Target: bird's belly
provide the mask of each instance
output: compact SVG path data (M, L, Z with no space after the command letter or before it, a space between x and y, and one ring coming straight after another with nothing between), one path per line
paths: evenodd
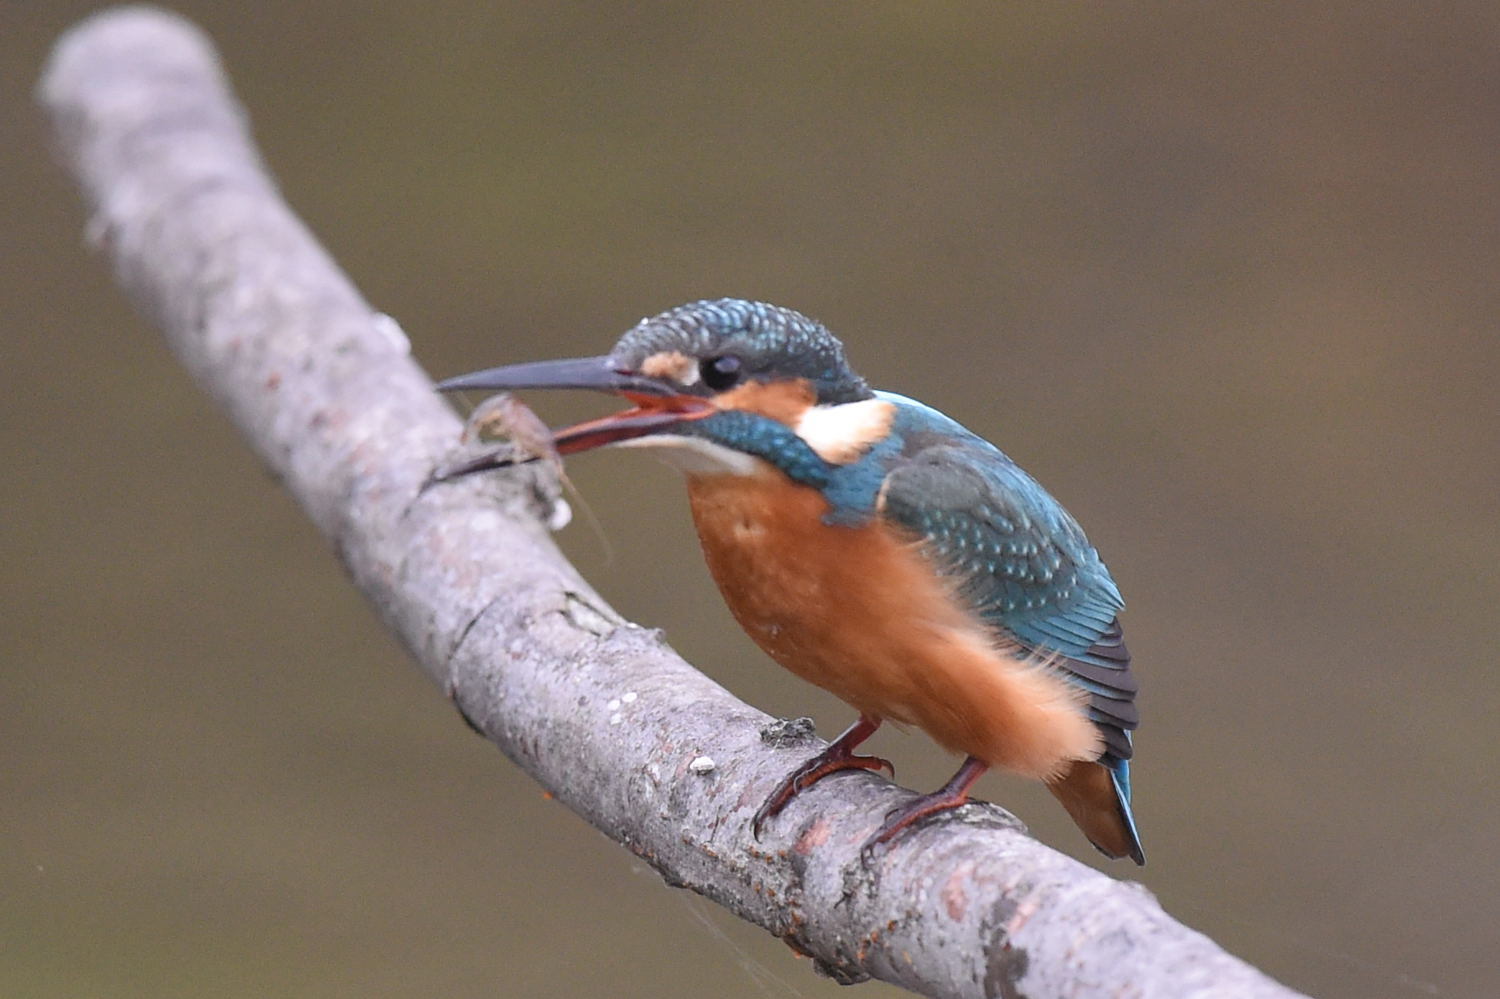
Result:
M735 618L757 644L783 666L869 713L906 720L890 678L868 668L868 659L858 652L871 644L871 627L886 639L895 622L871 620L891 581L877 563L883 540L874 524L862 527L830 527L821 521L828 504L816 491L789 482L775 472L753 477L694 478L690 485L691 505L708 566Z
M1098 739L1070 686L1016 652L963 608L915 545L876 519L861 527L829 526L822 521L829 507L821 494L771 470L752 476L704 476L689 478L691 507L708 566L736 619L758 645L781 665L871 716L916 724L947 747L1034 777L1060 772L1068 760L1097 756Z

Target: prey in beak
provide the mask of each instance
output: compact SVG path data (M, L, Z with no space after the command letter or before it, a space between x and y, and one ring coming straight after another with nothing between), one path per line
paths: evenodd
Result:
M547 453L562 456L666 431L685 422L711 415L717 408L705 397L682 393L682 387L658 378L618 369L607 355L597 357L526 363L489 369L444 380L436 386L439 391L475 390L489 392L523 389L585 389L619 395L634 404L630 409L553 431L541 452L519 459L511 449L491 452L438 471L428 483L433 484L542 457ZM531 451L539 450L532 441Z

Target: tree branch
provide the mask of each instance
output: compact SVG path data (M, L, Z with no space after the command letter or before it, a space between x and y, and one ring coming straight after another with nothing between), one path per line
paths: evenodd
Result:
M758 844L747 829L755 808L786 773L822 746L806 725L780 723L743 704L678 658L655 633L622 621L561 558L536 516L524 476L495 476L418 493L426 475L454 449L459 424L414 361L395 322L372 311L283 202L263 170L207 40L182 20L147 8L123 8L92 17L60 40L40 87L63 153L94 209L89 232L111 255L123 286L163 328L172 347L333 543L355 581L467 719L561 801L656 868L668 883L701 893L794 944L841 981L875 977L933 996L1287 996L1293 994L1168 917L1144 888L1107 878L1035 842L1002 809L980 804L906 837L864 871L858 849L888 810L911 794L869 774L828 781L797 798Z

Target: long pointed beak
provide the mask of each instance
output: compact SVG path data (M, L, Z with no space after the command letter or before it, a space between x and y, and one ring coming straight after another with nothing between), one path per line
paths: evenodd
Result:
M606 356L527 363L489 369L444 380L436 386L441 391L474 390L490 391L520 389L587 389L623 396L635 404L635 408L554 431L551 444L558 454L570 454L667 430L684 422L713 414L717 408L705 398L683 394L668 382L615 368ZM466 468L451 477L498 466L476 460L477 467Z
M585 389L620 394L631 393L650 396L673 395L672 389L662 381L615 369L607 356L592 357L525 363L488 369L447 379L436 386L439 391L537 389Z

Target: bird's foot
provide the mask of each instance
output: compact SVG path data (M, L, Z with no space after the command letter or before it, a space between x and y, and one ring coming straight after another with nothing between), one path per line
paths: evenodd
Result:
M856 769L873 771L884 770L894 779L894 769L890 761L880 757L855 755L835 742L822 753L809 760L786 778L758 809L752 821L752 832L759 839L765 822L779 814L794 797L824 778L838 772Z
M906 831L922 823L931 816L947 812L967 804L969 800L966 793L953 798L940 791L914 799L907 804L888 813L880 829L863 844L860 853L861 865L868 868L880 851Z
M906 830L934 815L950 811L968 803L970 786L987 770L987 764L970 756L950 781L937 791L916 798L888 813L880 829L863 844L860 854L862 866L868 868L880 850Z

